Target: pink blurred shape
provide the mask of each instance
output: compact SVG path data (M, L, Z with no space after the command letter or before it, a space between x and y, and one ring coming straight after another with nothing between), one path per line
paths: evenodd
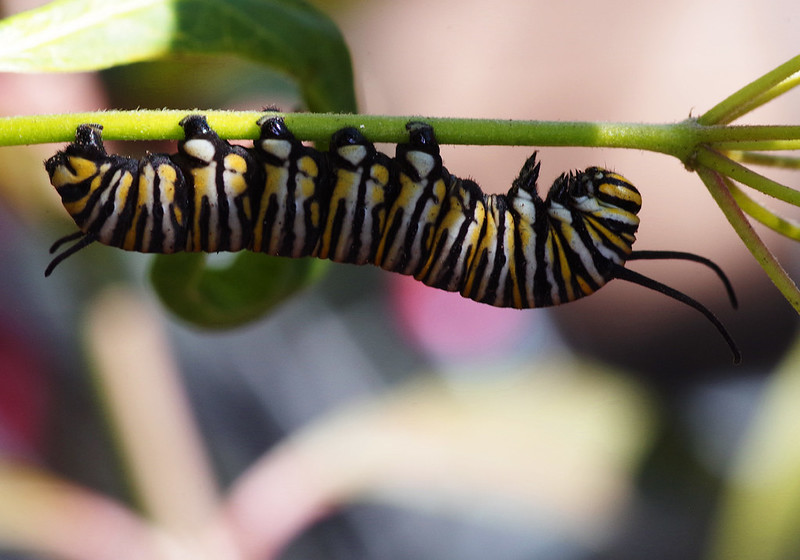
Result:
M476 358L505 354L514 348L531 329L535 314L529 311L494 307L469 300L458 294L428 287L410 277L392 274L389 278L389 290L391 305L399 328L414 347L444 361L466 361Z

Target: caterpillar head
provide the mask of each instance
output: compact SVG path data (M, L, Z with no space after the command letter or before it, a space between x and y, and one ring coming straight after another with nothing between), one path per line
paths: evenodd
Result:
M563 174L555 181L547 197L553 202L563 206L600 219L609 219L617 221L622 225L634 226L634 232L639 222L637 215L641 208L642 201L639 191L626 179L620 175L602 168L591 167L582 172Z
M632 246L639 223L638 213L641 208L641 196L638 190L622 176L599 167L590 167L584 171L560 176L555 182L548 195L547 202L548 213L553 222L561 223L560 230L569 241L576 233L582 243L590 245L595 250L592 259L595 264L599 263L605 280L622 279L661 293L701 312L717 329L730 347L736 364L741 361L741 353L730 335L718 318L707 308L689 296L673 288L625 267L626 261L639 260L683 260L697 262L713 270L723 282L733 307L737 306L736 298L730 282L718 265L699 255L677 251L633 251Z
M642 202L640 193L628 180L616 173L597 167L591 167L582 172L563 174L556 180L550 190L547 198L549 215L553 219L586 231L591 237L594 245L605 253L610 246L619 258L608 255L613 261L622 262L630 254L639 224L638 212L640 211Z
M98 171L98 162L107 156L101 137L102 126L95 124L83 124L77 128L75 141L64 150L57 153L45 162L45 167L52 182L65 204L71 202L76 198L85 195L90 185L85 181L95 176Z

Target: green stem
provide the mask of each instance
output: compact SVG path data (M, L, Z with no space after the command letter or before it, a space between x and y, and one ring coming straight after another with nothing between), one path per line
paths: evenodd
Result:
M740 163L746 163L769 167L773 167L787 169L800 169L800 157L787 156L781 155L763 154L758 152L746 151L728 151L726 155L731 159Z
M693 128L683 123L663 125L628 123L605 123L479 119L423 118L435 127L439 141L444 144L610 147L640 149L676 155L682 159L687 156L687 147L692 145ZM104 138L112 140L180 139L183 133L177 123L182 117L193 112L202 112L221 136L230 139L257 138L258 132L256 121L265 113L251 112L166 110L159 111L143 110L139 111L116 111L0 118L0 145L13 145L72 141L76 127L83 123L101 123L104 127ZM421 117L339 114L323 113L274 113L284 117L288 126L302 140L324 141L334 132L345 126L357 126L371 141L396 143L407 139L406 123Z
M699 168L706 167L738 181L766 194L794 205L800 207L800 192L772 180L754 171L707 147L702 147L696 152L694 162Z
M759 237L737 204L726 184L726 179L714 170L704 167L699 167L696 171L707 187L712 196L750 252L756 259L779 290L794 308L800 313L800 291L772 253Z
M794 74L800 72L800 54L740 89L719 103L697 119L699 124L706 126L711 125L726 124L782 93L797 83ZM773 95L771 91L774 87L779 90Z
M728 122L730 122L783 94L800 84L800 71L796 73L766 91L755 98L749 103L742 106L739 110L732 113Z
M778 233L796 241L800 241L800 223L780 217L751 198L740 189L737 185L730 181L726 181L727 186L736 202L743 211L767 227Z
M797 142L800 137L800 126L794 125L777 126L773 125L740 125L736 126L724 125L705 126L697 124L695 129L693 140L699 143L713 144L720 150L722 145L727 149L750 149L741 147L742 143L762 143L758 149L762 150L769 149L779 149L765 147L763 143L783 141L792 141Z
M435 127L438 140L444 144L606 147L638 149L670 154L685 162L689 160L696 145L703 143L723 143L727 147L738 148L755 143L761 149L773 149L776 142L793 142L800 145L800 126L700 126L692 120L669 124L607 123L568 121L531 121L339 114L331 113L274 113L283 117L296 136L302 140L325 141L337 130L345 126L357 126L371 141L397 143L407 139L406 124L409 120L424 120ZM265 114L253 111L185 110L141 110L137 111L109 111L65 114L21 116L0 118L0 146L72 141L76 127L83 123L101 123L104 127L104 138L111 140L150 140L179 139L184 135L177 122L187 114L201 112L207 116L211 125L223 138L234 139L256 138L259 132L255 122Z
M769 140L718 142L714 142L714 148L720 151L771 151L786 150L791 151L796 150L800 150L800 139L792 140Z
M727 124L748 113L797 86L800 82L800 72L798 72L768 89L742 105L734 108L729 112L723 120L714 124Z
M141 110L137 111L104 111L79 113L21 116L0 118L0 145L13 145L72 141L78 125L86 123L100 123L104 128L103 134L105 139L116 140L142 140L179 139L183 138L183 131L178 123L186 115L197 111L175 110ZM255 122L258 118L254 112L210 111L201 111L208 116L211 125L228 132L232 129L239 132L242 138L258 136L258 129Z

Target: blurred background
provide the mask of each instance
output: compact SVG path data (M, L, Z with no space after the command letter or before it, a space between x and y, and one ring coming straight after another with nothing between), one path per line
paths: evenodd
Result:
M149 258L95 245L70 258L45 280L49 244L74 229L47 180L42 163L59 145L0 149L0 455L43 467L88 487L126 501L129 491L90 373L95 366L90 324L109 289L138 299L158 324L202 435L216 477L224 487L279 441L352 405L395 394L412 383L433 381L451 397L469 389L467 412L476 407L489 420L476 423L471 413L436 419L465 437L438 441L458 449L460 460L444 473L467 499L428 493L371 492L354 499L295 539L280 558L373 559L547 559L707 558L733 466L738 463L770 382L797 335L798 318L740 242L698 179L669 157L644 152L554 148L542 149L541 189L564 170L600 165L619 171L640 188L644 201L636 248L688 251L712 258L729 274L739 297L739 311L731 310L720 282L710 271L690 263L635 263L632 267L696 298L713 310L730 329L745 359L735 368L722 338L699 314L663 296L617 281L589 298L553 309L524 311L492 309L372 268L332 265L322 281L259 322L229 332L204 332L184 325L160 310L146 282ZM722 3L710 0L573 2L445 0L371 1L316 2L340 25L351 49L361 113L523 119L674 122L703 112L741 86L798 53L799 4L787 1ZM296 86L271 71L232 59L191 59L123 67L96 74L52 75L0 75L0 115L143 108L299 108ZM443 147L444 164L456 175L473 178L488 192L506 192L531 148ZM800 96L794 92L748 115L744 123L798 123ZM505 487L470 473L475 463L518 462ZM798 247L785 239L760 231L794 277L798 277ZM550 454L549 444L584 432L588 405L599 433L575 442L569 452ZM108 144L109 152L175 151L174 145ZM522 416L504 415L504 400L485 402L510 387ZM0 0L3 17L42 3ZM420 463L435 460L424 454L403 459ZM497 431L474 434L471 428L489 425ZM529 430L519 430L519 418L532 422ZM507 506L523 495L521 508Z

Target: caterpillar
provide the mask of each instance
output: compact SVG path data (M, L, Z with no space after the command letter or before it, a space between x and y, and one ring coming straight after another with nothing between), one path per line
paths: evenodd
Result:
M742 356L727 329L710 310L686 294L625 267L628 260L675 259L697 262L712 269L723 282L733 306L737 305L733 288L721 268L706 257L678 251L632 251L642 202L640 192L622 175L597 167L561 174L543 200L536 191L540 164L535 153L527 159L507 194L486 195L474 181L453 176L443 165L433 128L424 122L408 122L409 142L397 144L395 158L380 152L355 128L343 128L333 134L328 152L321 152L298 141L278 115L259 119L260 135L251 149L229 144L212 130L204 116L194 114L179 121L186 134L175 154L148 154L140 160L106 153L99 124L83 124L77 128L75 140L44 163L50 180L80 231L57 240L50 251L55 254L64 243L76 242L55 256L44 273L48 277L61 261L93 242L144 253L211 252L248 250L286 257L312 256L345 263L370 264L415 278L429 286L461 293L464 297L498 307L531 308L557 305L587 296L617 278L660 292L701 312L723 336L738 364Z

